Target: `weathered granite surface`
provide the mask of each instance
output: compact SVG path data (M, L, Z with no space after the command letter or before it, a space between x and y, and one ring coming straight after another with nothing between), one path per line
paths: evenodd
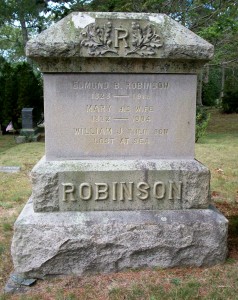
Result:
M152 45L151 53L155 47L160 51L151 56L161 58L184 59L206 60L211 58L213 54L213 46L200 37L169 17L163 14L118 13L96 12L74 12L69 15L46 30L36 37L30 40L27 45L26 52L27 56L32 57L73 57L78 56L82 57L101 56L117 57L120 56L137 57L146 56L150 57L150 53L142 52L145 48L133 51L136 47L127 41L133 33L137 34L138 29L143 31L144 35L142 37L148 36L153 33L157 35L152 41L156 46ZM113 44L116 34L122 42L126 42L125 47L129 50L118 53L116 48L119 48L117 41ZM105 29L107 30L106 41L111 42L103 44L104 47L99 47L100 42L103 43L100 39ZM91 49L95 44L97 49L93 53ZM151 26L151 30L145 28L149 23ZM119 27L122 31L113 31ZM90 35L93 37L91 40Z
M213 46L189 30L165 15L161 14L83 12L74 12L52 26L28 42L26 49L26 55L37 61L43 72L137 72L153 72L160 73L173 72L177 73L186 72L190 73L195 72L207 61L213 56ZM154 60L151 64L149 60Z
M128 160L124 161L116 160L102 160L98 161L92 160L52 161L46 161L43 157L39 163L34 167L31 173L32 181L32 197L34 204L34 209L36 212L45 211L57 211L124 210L178 209L207 208L210 202L209 191L210 173L208 169L196 160ZM128 189L121 191L124 185ZM83 196L80 196L80 187L82 191ZM127 190L131 187L131 193ZM181 193L178 191L181 186ZM69 191L73 188L72 193Z
M195 266L209 266L219 263L224 262L227 252L226 242L227 238L227 221L223 215L213 209L173 211L148 211L96 212L34 213L31 200L29 201L15 224L15 232L12 247L12 254L16 273L22 273L30 278L42 278L46 275L75 274L80 275L102 272L116 272L127 268L156 267Z
M194 158L195 126L196 92L196 75L174 74L124 74L44 74L45 124L46 156L47 160L92 159L139 159L143 157L143 159L190 159Z

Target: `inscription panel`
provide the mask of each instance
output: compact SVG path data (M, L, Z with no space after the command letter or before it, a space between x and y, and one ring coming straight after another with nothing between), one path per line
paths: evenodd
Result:
M147 157L154 158L194 158L194 152L195 109L196 99L196 75L190 75L130 74L126 75L118 74L44 74L45 96L46 150L47 160L110 158L114 159Z

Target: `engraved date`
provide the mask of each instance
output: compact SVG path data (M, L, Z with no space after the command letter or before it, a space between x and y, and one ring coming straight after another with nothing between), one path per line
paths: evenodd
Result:
M111 117L110 116L106 116L98 115L100 116L96 115L95 115L91 116L92 123L93 122L109 122L111 121Z
M111 94L109 93L92 93L92 99L95 100L106 100L104 99L108 100L111 99Z

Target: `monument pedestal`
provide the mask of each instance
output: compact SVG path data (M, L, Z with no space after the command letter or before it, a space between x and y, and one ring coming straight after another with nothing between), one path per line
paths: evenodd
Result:
M64 211L98 211L135 210L176 209L207 208L210 203L209 187L210 173L208 169L199 162L193 159L182 160L168 159L132 160L80 160L46 161L44 156L33 169L31 173L32 181L32 197L34 204L34 212L41 212Z
M47 275L75 274L80 275L109 272L116 272L127 268L156 267L195 266L210 266L224 261L227 254L226 240L227 236L227 219L213 208L205 209L146 211L65 212L41 213L34 213L32 201L30 199L15 223L15 232L12 247L12 254L15 268L15 272L23 273L26 277L35 278L42 278Z

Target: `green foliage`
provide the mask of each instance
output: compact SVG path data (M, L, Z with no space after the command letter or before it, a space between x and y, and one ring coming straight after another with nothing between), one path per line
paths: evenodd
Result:
M0 55L7 57L9 61L16 60L16 61L23 60L25 56L24 52L24 48L28 40L29 34L34 33L40 32L46 18L40 13L45 10L46 3L42 0L0 0L0 12L1 10L0 19Z
M43 111L42 90L42 84L41 79L39 75L35 73L30 65L26 63L23 63L16 66L15 71L15 75L17 82L17 91L18 93L17 108L19 112L24 107L36 107L39 114Z
M219 99L221 86L221 70L220 66L215 66L217 67L210 68L209 73L209 79L207 83L204 83L203 81L202 96L202 101L203 105L208 106L212 106L216 105L216 99Z
M22 39L22 34L20 28L7 24L2 25L4 26L0 26L0 55L8 57L9 61L14 62L12 61L17 61L25 56L24 51L24 49Z
M17 129L21 127L21 111L23 107L34 107L38 113L40 115L43 110L43 106L42 85L40 75L35 73L30 65L26 63L21 63L14 66L10 64L1 58L0 61L0 102L1 108L0 115L0 124L5 128L12 120L13 124L13 128Z
M226 73L225 87L224 96L222 100L222 108L223 112L228 113L238 113L238 70L228 70Z
M230 90L225 93L225 94L222 101L222 106L223 112L228 113L238 113L238 90Z
M198 142L198 140L206 135L206 132L208 124L210 118L210 114L208 113L206 109L200 106L197 106L196 113L196 127L195 142Z
M2 58L0 65L0 101L1 107L0 118L0 122L3 126L7 126L12 119L13 113L13 109L15 105L16 98L15 91L15 86L14 69L12 66L3 59Z

